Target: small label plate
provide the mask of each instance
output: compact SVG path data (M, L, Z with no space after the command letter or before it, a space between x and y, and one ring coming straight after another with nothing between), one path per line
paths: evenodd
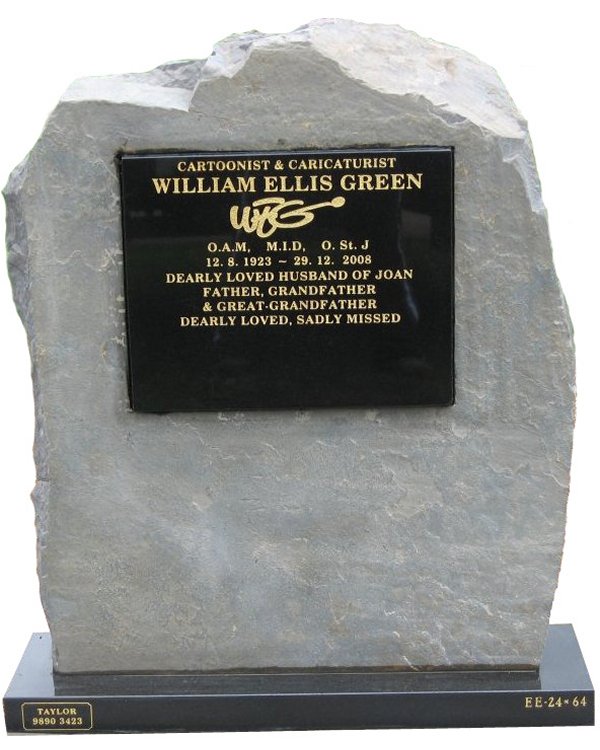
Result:
M93 714L92 705L88 702L26 702L21 704L22 723L23 729L27 731L90 731L93 727Z

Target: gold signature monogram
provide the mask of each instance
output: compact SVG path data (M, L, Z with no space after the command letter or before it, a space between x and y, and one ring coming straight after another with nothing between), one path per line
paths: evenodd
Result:
M255 200L251 205L243 207L240 215L239 206L232 206L230 210L230 220L233 228L242 230L248 233L255 232L257 236L263 238L271 236L278 229L287 229L301 227L313 221L315 211L322 208L329 207L338 208L344 205L346 201L344 197L338 196L329 201L305 206L303 200L286 200L282 197L269 197Z

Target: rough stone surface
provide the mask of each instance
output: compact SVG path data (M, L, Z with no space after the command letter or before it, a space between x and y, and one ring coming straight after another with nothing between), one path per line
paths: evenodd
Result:
M30 338L37 416L35 449L38 477L33 496L37 513L41 590L60 671L185 670L286 667L532 665L539 662L561 558L574 412L574 358L569 319L552 264L546 217L526 126L495 72L468 54L396 28L326 20L283 35L248 34L225 40L209 60L170 64L148 73L77 81L63 96L30 155L13 173L7 187L9 264L16 302ZM147 415L128 411L119 187L114 154L158 149L220 150L420 144L456 146L456 405L449 408Z

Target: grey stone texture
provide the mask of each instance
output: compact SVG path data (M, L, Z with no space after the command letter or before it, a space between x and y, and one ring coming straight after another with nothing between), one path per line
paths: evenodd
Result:
M7 187L9 265L16 303L28 333L35 389L37 482L33 494L37 519L41 594L53 638L55 667L62 672L348 667L432 667L536 665L540 659L562 552L574 412L574 354L569 318L552 263L546 216L526 125L494 71L466 53L395 27L323 20L282 35L245 34L224 40L208 60L168 64L148 73L79 80L66 91L28 158L13 172ZM456 146L456 403L453 407L150 415L128 409L119 183L115 154L148 150L257 150L417 144Z

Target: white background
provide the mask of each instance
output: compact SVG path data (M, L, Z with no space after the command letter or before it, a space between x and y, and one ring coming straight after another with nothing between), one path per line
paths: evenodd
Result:
M2 110L0 121L0 181L4 183L9 173L33 145L50 111L69 82L76 77L146 70L171 59L207 57L216 41L232 33L254 29L271 32L288 31L315 17L343 17L368 22L396 23L424 35L466 49L496 68L529 123L548 210L557 268L570 308L576 334L578 369L578 415L565 555L551 622L573 622L593 678L600 680L600 650L598 646L598 535L597 443L594 427L600 420L600 371L597 352L600 295L598 155L597 110L599 96L597 46L592 1L547 2L470 2L466 0L391 0L305 0L301 3L227 2L220 3L108 0L86 3L18 1L13 0L0 10L0 39ZM0 272L0 325L2 348L0 422L2 495L0 502L0 572L2 604L0 643L0 691L8 684L31 632L47 630L37 593L33 512L28 496L35 480L31 452L33 417L28 355L23 331L13 307L5 274ZM301 747L307 743L322 748L339 741L356 748L369 741L385 749L405 745L427 747L450 741L465 747L504 747L509 743L575 743L586 748L598 742L598 733L592 728L554 728L550 729L424 730L121 737L37 737L37 742L102 745L137 742L158 747L167 742L216 748L228 746Z

